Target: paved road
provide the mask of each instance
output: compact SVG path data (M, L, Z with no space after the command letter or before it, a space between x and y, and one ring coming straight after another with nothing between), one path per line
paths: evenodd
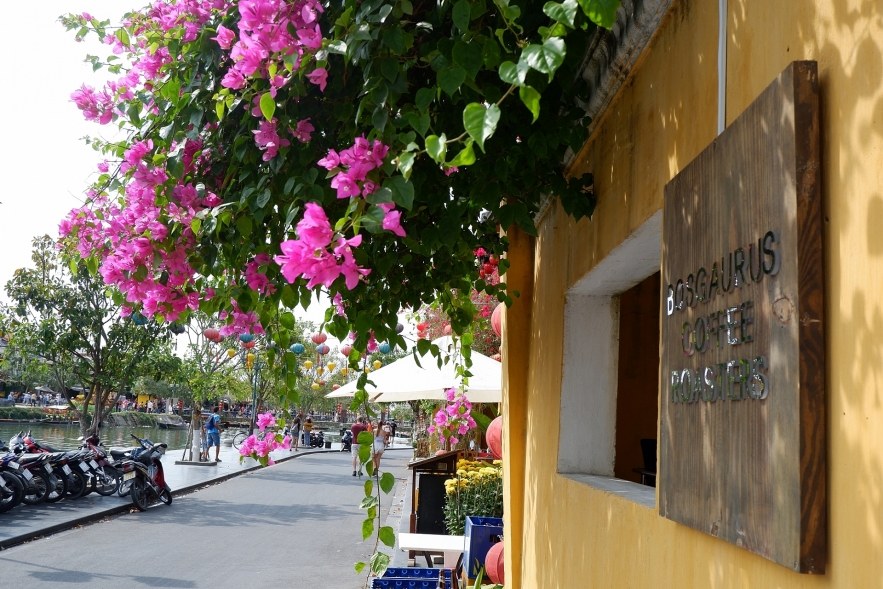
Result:
M342 589L362 587L363 579L355 574L352 564L369 556L374 543L361 541L360 527L365 513L358 509L363 481L352 477L349 454L334 453L306 456L221 483L175 500L171 507L158 506L143 513L133 513L0 552L0 575L2 587L87 587L94 589L157 587L231 589L258 587L263 589L278 588ZM383 467L404 480L409 452L387 452ZM381 513L388 513L394 493L387 497Z

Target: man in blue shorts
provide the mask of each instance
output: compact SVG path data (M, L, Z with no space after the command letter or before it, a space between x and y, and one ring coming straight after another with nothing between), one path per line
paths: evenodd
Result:
M209 450L213 445L215 448L215 461L220 462L219 454L220 448L220 433L219 429L220 417L218 413L220 407L214 406L211 415L207 419L205 425L207 439L203 459L209 461Z

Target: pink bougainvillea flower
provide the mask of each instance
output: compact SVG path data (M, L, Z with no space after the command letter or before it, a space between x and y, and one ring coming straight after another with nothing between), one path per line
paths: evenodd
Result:
M222 49L229 50L235 38L235 32L227 28L220 24L217 29L217 36L210 38L216 40Z
M406 234L400 223L401 212L397 211L388 211L385 216L382 222L382 229L388 230L401 237L405 237Z
M351 176L347 173L342 172L336 175L331 182L331 187L337 189L337 199L348 198L360 195L360 189Z
M97 168L100 172L105 173L109 171L109 165L107 160L105 160L99 164L98 163Z
M315 130L314 126L310 122L310 118L306 118L298 122L296 128L292 133L296 139L297 139L302 143L308 143L311 139L311 135Z
M329 150L325 158L320 159L317 164L322 167L329 171L340 165L340 158L337 152L333 150Z
M459 171L458 167L448 167L444 169L445 176L449 176Z
M307 77L310 81L312 83L319 86L320 91L324 92L327 85L327 80L328 74L326 68L317 68L307 75Z
M332 242L333 233L330 223L324 210L320 205L311 202L305 204L305 211L303 219L297 224L297 235L308 245L317 249L326 247Z

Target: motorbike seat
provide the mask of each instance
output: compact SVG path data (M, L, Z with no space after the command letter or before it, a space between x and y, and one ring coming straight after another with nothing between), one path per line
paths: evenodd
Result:
M116 460L126 459L130 458L131 450L118 450L110 449L110 456Z
M17 462L22 465L29 465L35 463L44 461L44 454L24 454L18 457Z

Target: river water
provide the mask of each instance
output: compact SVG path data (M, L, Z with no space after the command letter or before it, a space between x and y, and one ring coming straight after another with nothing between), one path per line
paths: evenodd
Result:
M81 443L77 439L80 435L79 425L50 425L31 423L0 423L0 440L6 442L20 431L31 431L32 435L36 441L60 450L68 450L77 448ZM113 427L100 429L101 441L105 447L130 447L138 444L129 435L133 433L142 438L147 438L156 443L167 443L169 450L183 449L186 443L188 430L184 429L164 430L157 427Z

